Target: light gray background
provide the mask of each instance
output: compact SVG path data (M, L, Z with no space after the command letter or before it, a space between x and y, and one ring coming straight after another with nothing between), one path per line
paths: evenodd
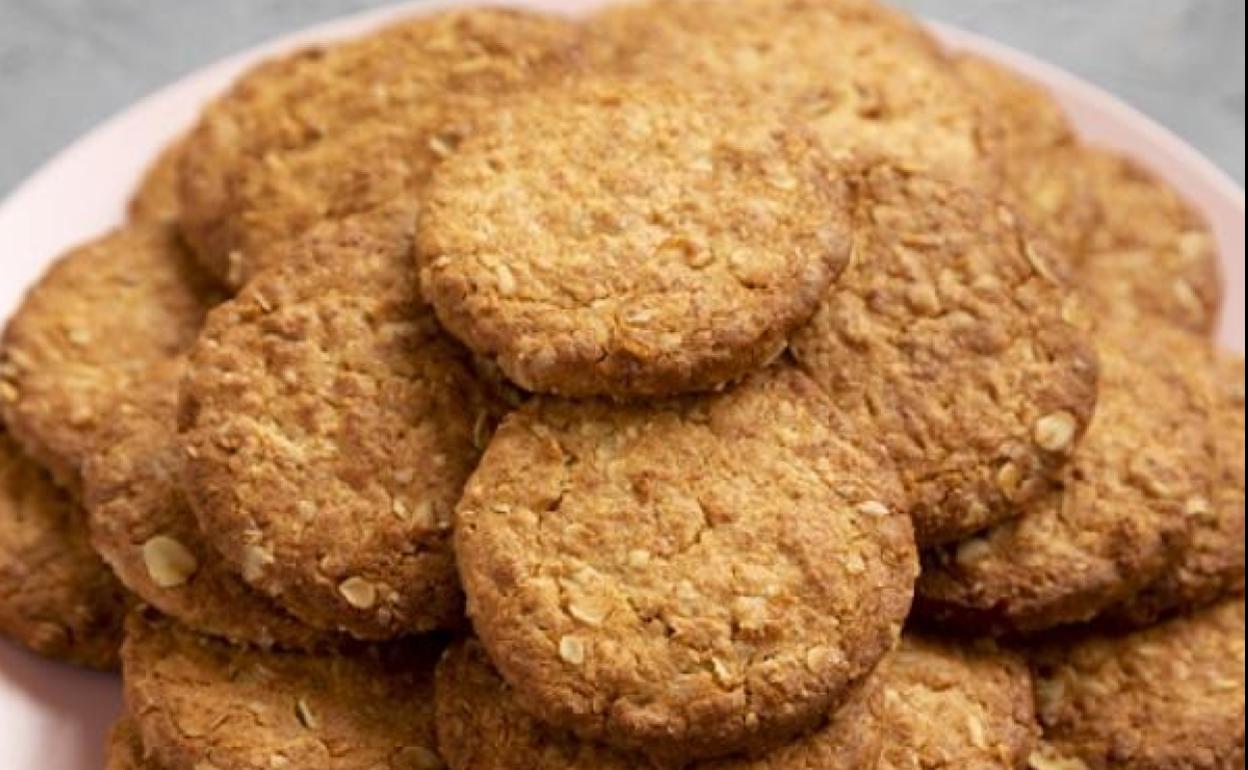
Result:
M6 193L56 151L101 120L154 89L224 55L279 34L355 10L385 5L386 0L0 0L0 196ZM1245 64L1243 0L894 0L906 8L983 33L1046 58L1114 92L1178 132L1242 182L1244 175Z

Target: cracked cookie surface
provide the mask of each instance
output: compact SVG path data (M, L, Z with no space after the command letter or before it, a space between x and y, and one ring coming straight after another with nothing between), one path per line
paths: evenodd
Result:
M649 765L643 757L584 741L540 723L525 712L506 683L501 679L478 642L472 639L452 646L439 664L436 675L436 696L439 745L451 770L507 770L512 767L527 770L635 770ZM873 675L857 688L845 704L832 713L824 726L794 743L757 758L740 758L694 763L691 770L875 770L881 748L885 723L881 676Z
M216 288L189 257L171 226L136 223L74 250L56 262L27 295L4 332L0 361L0 411L13 436L33 458L50 470L58 482L77 493L81 491L81 468L106 426L113 401L145 376L150 366L184 350L194 341L208 308L219 298Z
M1134 634L1079 637L1035 652L1032 660L1037 679L1037 703L1047 745L1040 755L1053 761L1053 765L1036 764L1037 769L1067 767L1057 762L1075 760L1088 770L1236 770L1244 766L1245 672L1245 615L1242 597Z
M624 399L712 389L776 358L793 328L807 319L848 258L849 232L843 183L793 119L757 105L740 92L688 89L674 83L590 79L504 105L435 172L420 219L421 287L444 325L478 354L495 360L511 379L529 390L571 396L605 395Z
M99 448L84 466L84 501L88 510L92 543L126 586L147 603L197 631L253 645L303 649L327 646L335 641L333 635L317 631L295 620L271 600L246 584L235 569L210 546L183 495L180 480L184 457L176 431L178 385L185 368L185 358L177 357L154 367L117 401Z
M472 373L467 354L443 334L418 292L411 243L412 217L402 211L326 224L291 246L293 253L212 314L192 354L182 392L186 492L206 536L247 580L311 626L376 639L452 626L462 621L462 603L450 541L451 514L501 408Z
M815 726L891 650L908 610L917 566L911 526L899 509L901 492L874 439L838 422L835 410L809 378L788 365L758 372L725 393L636 406L537 398L504 420L457 508L456 551L475 630L526 711L585 737L666 760L763 751Z
M100 669L115 668L121 637L121 624L129 603L125 592L110 570L89 545L84 511L33 462L25 457L0 424L0 633L44 656Z
M390 26L358 39L304 51L259 65L241 78L228 92L209 107L188 140L180 187L183 230L200 260L221 280L236 289L285 252L273 249L325 220L342 220L417 193L434 165L471 131L475 120L499 95L514 92L541 78L554 76L569 68L581 33L570 22L507 10L479 9L429 15Z
M1082 438L1097 401L1096 354L1081 332L1062 318L1069 293L1046 247L1009 208L977 194L885 164L871 164L853 177L854 256L850 267L825 296L812 321L793 336L791 350L798 363L825 389L842 412L878 434L896 462L911 497L911 512L921 548L955 540L1017 515L1021 506L1050 489Z
M926 636L906 635L898 651L885 660L880 678L885 686L886 739L878 770L1018 770L1024 767L1038 737L1031 673L1024 658L989 643L961 644Z
M732 83L748 90L756 101L782 103L810 127L828 153L838 156L883 153L909 167L975 187L997 189L1000 185L996 148L987 139L981 106L955 74L934 40L914 20L877 2L857 0L739 0L735 2L707 2L703 0L664 0L609 7L590 22L589 50L592 63L602 71L616 71L643 78L663 77L695 83Z
M1019 518L966 541L926 554L915 611L935 620L977 630L1026 633L1091 619L1160 577L1179 557L1191 536L1191 517L1209 509L1216 462L1209 419L1212 402L1206 374L1211 363L1209 349L1186 333L1163 328L1133 329L1101 337L1103 373L1100 403L1090 432L1064 474L1062 486L1028 506Z
M123 653L125 703L149 756L163 770L247 770L282 767L334 770L437 770L443 766L436 752L433 682L436 649L428 642L407 642L385 647L362 647L349 653L317 655L273 652L235 646L197 635L167 620L139 612L128 618Z

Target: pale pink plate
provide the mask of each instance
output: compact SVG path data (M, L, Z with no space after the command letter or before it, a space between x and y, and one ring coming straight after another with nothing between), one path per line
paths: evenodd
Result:
M466 3L453 0L427 0L345 18L306 30L218 62L152 95L98 127L49 162L0 205L0 318L9 315L25 289L62 250L119 223L127 193L158 148L191 124L200 106L256 60L306 43L352 35L398 17ZM1228 299L1220 336L1225 345L1244 350L1244 191L1227 176L1177 137L1111 96L1054 67L989 40L942 25L932 27L951 47L973 50L1003 62L1051 87L1089 141L1120 149L1145 162L1186 194L1205 214L1217 232L1228 288ZM106 731L119 709L117 679L44 662L0 640L0 767L4 770L91 770L102 767L102 745ZM511 0L512 5L558 12L585 12L600 0Z

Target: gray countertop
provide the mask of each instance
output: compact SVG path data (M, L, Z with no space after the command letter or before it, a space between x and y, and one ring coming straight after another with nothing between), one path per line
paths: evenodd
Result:
M282 33L355 10L385 5L385 0L0 0L0 196L6 193L56 151L101 120L154 89L224 55ZM1242 182L1244 177L1245 107L1244 0L898 0L902 7L988 35L1052 61L1112 91L1179 133Z

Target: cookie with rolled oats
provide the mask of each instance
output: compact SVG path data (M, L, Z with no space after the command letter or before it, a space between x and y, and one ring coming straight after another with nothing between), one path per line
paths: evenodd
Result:
M505 419L457 507L455 543L471 619L484 647L526 712L582 737L669 761L763 752L817 726L895 644L910 603L917 564L910 521L901 511L901 490L873 435L854 432L810 378L785 364L755 374L721 394L631 405L537 398Z
M442 333L430 309L420 300L412 241L413 218L407 210L323 225L290 246L292 253L213 313L192 352L182 391L181 425L186 456L184 478L187 495L205 536L247 581L314 627L374 640L452 626L462 621L462 603L450 540L452 511L503 406L472 371L469 354Z
M203 637L153 613L139 612L128 618L123 653L123 687L126 706L150 764L163 770L252 770L256 768L319 768L330 770L438 770L444 767L437 754L434 718L433 670L438 651L432 642L420 640L325 654L264 651Z

